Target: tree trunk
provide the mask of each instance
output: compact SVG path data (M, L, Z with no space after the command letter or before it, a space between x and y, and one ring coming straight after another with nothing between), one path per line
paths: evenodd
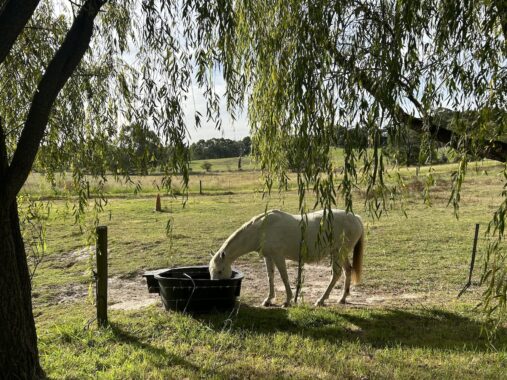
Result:
M17 209L15 201L10 207L0 206L0 294L0 345L0 365L2 378L25 379L39 379L45 377L39 362L35 324L32 311L30 279L24 246L21 234Z
M14 153L9 163L5 141L5 135L0 119L0 378L13 379L32 379L45 378L39 362L35 324L33 317L31 298L31 287L25 250L20 229L17 205L15 199L29 174L45 131L50 112L59 93L76 68L88 48L93 32L95 18L106 0L86 0L80 10L60 47L48 65L39 83L30 107L26 121ZM14 23L21 30L28 20L31 8L25 7L26 14L21 18L19 1L11 1L0 10L0 21L5 19L10 22L2 22L0 28L11 25L6 29L12 33ZM0 42L0 64L17 37L13 31L13 39ZM9 9L20 16L19 20L14 20L8 14ZM38 0L24 0L35 8Z

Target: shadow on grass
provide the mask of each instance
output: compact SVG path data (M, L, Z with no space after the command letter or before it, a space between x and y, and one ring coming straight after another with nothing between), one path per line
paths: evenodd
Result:
M374 311L327 308L316 309L306 308L281 309L277 308L270 309L241 305L239 312L232 320L232 330L238 332L245 330L250 333L267 334L278 332L295 334L317 340L323 340L335 344L345 341L359 341L377 348L399 347L424 348L460 351L488 351L492 349L483 330L483 326L479 322L461 315L439 309L418 309L409 311L398 309L372 310ZM207 321L213 329L220 330L224 325L224 315L199 316L199 319ZM499 329L495 344L496 349L507 349L507 329Z
M154 346L141 340L137 337L123 330L118 326L114 324L110 324L109 326L115 337L118 342L123 343L148 352L152 357L161 358L164 363L167 364L177 365L190 370L196 371L200 368L190 362L178 356L168 352L163 348Z

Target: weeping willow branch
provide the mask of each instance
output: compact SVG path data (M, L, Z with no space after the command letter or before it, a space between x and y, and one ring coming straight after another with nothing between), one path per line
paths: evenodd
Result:
M411 129L418 133L429 133L433 139L441 143L446 144L454 148L458 148L458 145L463 136L448 129L438 123L431 117L427 120L411 115L392 99L389 99L382 95L379 88L380 84L374 81L365 70L358 68L352 60L341 53L336 48L332 48L333 55L337 64L345 70L349 72L357 84L369 93L384 108L395 118L400 122L405 124ZM507 162L507 143L497 140L486 140L481 142L481 150L478 152L473 152L484 158L502 162ZM413 96L409 94L408 99L414 102ZM404 88L403 83L400 82L400 86Z
M34 162L39 146L44 134L52 107L59 93L77 67L88 48L93 32L94 20L105 0L86 0L60 47L49 64L42 78L39 83L31 104L30 109L10 165L7 169L5 176L5 186L0 194L0 202L8 205L12 202L24 183L29 174Z

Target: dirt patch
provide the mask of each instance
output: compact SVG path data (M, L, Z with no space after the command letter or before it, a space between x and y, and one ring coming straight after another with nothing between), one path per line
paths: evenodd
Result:
M92 246L88 246L90 247L85 247L71 252L65 257L71 262L78 262L82 261L87 260L90 258L93 253L94 247Z
M425 293L386 292L382 290L369 288L368 289L352 287L346 306L352 307L377 306L406 306L418 304L428 299L429 295ZM241 297L243 301L254 304L261 304L268 294L268 283L267 276L263 261L253 263L239 261L234 266L244 273L245 277L242 284ZM306 304L314 304L326 290L331 278L331 268L321 264L317 265L305 264L304 279L302 290L302 302ZM276 304L281 305L285 299L285 288L277 270L275 270L275 278ZM326 304L335 306L339 305L343 283L343 277L340 277ZM297 264L287 261L287 267L292 289L294 290L297 276Z
M158 294L149 294L145 279L140 275L132 278L110 277L108 283L108 301L109 309L114 310L137 310L155 304L160 303L160 298ZM85 302L89 296L89 285L80 283L78 284L70 284L63 287L49 287L44 290L36 291L33 293L35 305L51 305L78 302ZM92 285L92 292L94 292L94 285Z
M146 284L146 280L140 276L137 278L126 279L117 277L110 278L108 284L108 304L110 309L115 310L137 310L161 302L158 294L148 293L148 289Z
M242 299L249 301L255 304L260 304L266 297L268 293L268 282L264 262L260 261L255 263L242 263L238 262L235 266L244 273L245 277L242 283ZM302 291L303 300L307 302L313 302L323 294L329 282L331 273L330 269L322 265L310 265L306 264L304 274L304 283ZM285 288L277 270L275 270L275 291L277 295L276 301L281 304L285 299ZM292 288L294 289L297 276L297 265L287 261L288 273ZM331 294L330 304L334 298L338 299L338 294Z
M83 284L72 284L62 289L60 288L56 289L54 295L54 299L49 304L53 303L60 304L65 303L76 302L81 300L85 300L88 296L88 287Z
M161 304L159 294L149 294L144 279L140 275L128 278L113 277L109 279L109 301L110 309L125 310L131 310L140 309L155 304ZM349 307L380 306L395 306L412 305L425 300L426 294L402 293L396 294L370 289L353 289L347 301ZM234 266L242 271L245 276L242 284L241 299L245 302L255 305L261 304L268 292L267 276L263 261L257 262L239 262ZM331 268L324 265L312 265L306 264L304 274L304 282L302 292L302 303L312 304L325 292L331 277ZM275 289L277 296L276 302L281 305L285 299L285 288L277 271L275 271ZM339 305L343 276L338 282L326 304L331 305ZM297 263L287 262L288 270L291 286L294 291L297 275Z
M108 287L108 305L111 310L136 310L152 305L161 305L160 295L148 293L146 281L139 272L128 276L117 276L109 278ZM387 292L381 289L361 287L356 288L352 287L350 295L347 299L346 307L397 306L410 306L422 303L429 299L430 295L426 293ZM249 304L260 305L267 295L268 291L268 285L264 262L260 260L254 262L240 260L233 266L245 273L241 291L241 300ZM301 301L306 304L312 304L325 292L331 277L331 269L325 265L310 265L305 266ZM58 304L85 301L88 296L88 286L84 284L75 284L56 289L50 289L45 304ZM338 307L342 291L343 277L341 277L325 304ZM281 305L285 299L285 288L277 271L275 269L275 288L277 296L275 303ZM292 289L294 290L297 276L297 264L287 261L287 267ZM76 257L80 256L76 253Z

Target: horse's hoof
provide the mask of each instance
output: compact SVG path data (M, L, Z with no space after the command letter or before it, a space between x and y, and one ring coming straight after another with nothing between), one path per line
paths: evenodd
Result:
M341 304L346 304L347 303L345 299L342 299L338 302Z
M271 307L275 305L270 301L268 300L265 300L262 304L263 307Z
M315 302L314 306L317 307L325 306L325 304L323 300L317 300L319 301Z
M283 308L287 308L291 306L291 302L287 301L289 302L285 302L283 305Z

